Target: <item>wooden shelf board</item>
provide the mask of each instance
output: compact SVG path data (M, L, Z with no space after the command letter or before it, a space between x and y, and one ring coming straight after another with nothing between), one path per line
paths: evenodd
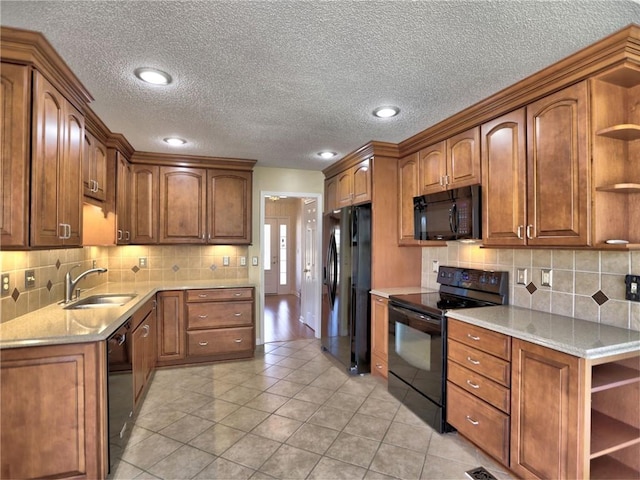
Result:
M595 366L592 372L592 393L633 383L640 382L640 371L617 364L613 363L609 363Z
M616 183L618 184L605 185L598 187L596 187L596 191L618 193L640 193L640 184L636 183Z
M599 76L600 80L613 84L627 88L633 87L640 84L640 71L636 65L626 64L614 68Z
M594 480L597 479L636 480L640 477L640 472L635 470L608 456L603 456L591 461L590 468L590 479Z
M640 139L640 125L634 124L621 124L602 129L597 131L595 135L598 135L616 139L629 141L630 140L635 140Z
M603 250L616 250L621 251L636 250L640 250L640 243L616 244L607 244L603 242L595 245L595 248Z
M634 427L595 410L591 410L591 453L590 458L593 459L602 456L638 443L640 443L640 429Z

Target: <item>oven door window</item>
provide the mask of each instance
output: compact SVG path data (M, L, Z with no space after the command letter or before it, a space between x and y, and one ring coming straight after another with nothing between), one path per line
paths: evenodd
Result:
M407 312L390 306L389 329L389 372L393 374L438 404L442 404L443 376L443 354L441 326L442 322L437 318L432 318L412 312Z

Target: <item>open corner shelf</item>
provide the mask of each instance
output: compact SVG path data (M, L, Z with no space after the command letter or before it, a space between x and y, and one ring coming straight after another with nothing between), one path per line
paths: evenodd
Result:
M595 479L638 480L639 472L608 456L603 456L591 461L590 472L590 478Z
M592 393L633 383L640 382L640 372L637 370L613 363L608 363L594 367L592 373Z
M596 135L603 136L620 140L630 141L640 139L640 125L634 124L619 124L607 128L601 129L596 132Z
M597 434L591 436L591 459L606 455L613 452L635 444L640 443L640 430L631 425L627 424L595 410L591 410L591 426L592 432L597 432Z

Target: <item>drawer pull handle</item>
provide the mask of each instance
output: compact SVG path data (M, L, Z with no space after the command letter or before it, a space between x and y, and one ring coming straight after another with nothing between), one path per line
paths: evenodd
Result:
M201 298L206 298L209 296L206 294L198 294L198 297Z
M466 383L473 388L476 389L477 389L481 387L479 385L475 383L470 380L467 380Z
M241 337L240 339L235 339L234 342L237 343L241 343L242 341Z
M474 365L479 365L481 361L475 360L469 356L467 356L467 361L468 361Z
M202 314L198 315L198 318L204 319L208 317L208 314Z
M469 416L467 415L465 419L473 425L478 425L479 423L479 421L473 419Z
M242 295L242 293L237 292L239 293L234 293L234 296L238 297Z
M243 314L241 313L234 313L235 318L236 317L239 317Z
M376 363L376 368L381 369L382 369L382 365L378 363Z
M150 326L147 324L146 324L142 327L145 332L143 336L143 338L145 338L149 336L150 330Z
M201 346L206 346L208 345L208 341L200 341L199 344Z
M479 341L480 339L480 337L479 336L475 336L469 333L468 332L467 337L475 341Z

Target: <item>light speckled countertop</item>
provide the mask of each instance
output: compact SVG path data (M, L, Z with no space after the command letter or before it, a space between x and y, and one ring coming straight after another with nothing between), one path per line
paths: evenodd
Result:
M437 292L438 290L429 289L418 286L413 287L395 287L375 289L370 291L371 295L376 295L387 298L392 295L397 295L417 293Z
M0 324L0 349L44 345L93 342L105 340L114 332L146 301L154 296L158 291L209 288L240 287L254 287L248 280L195 280L197 281L114 283L107 283L83 292L81 299L96 294L135 293L136 297L124 305L117 307L72 310L64 309L64 305L54 304Z
M536 344L586 359L595 359L623 353L640 352L640 332L573 318L512 306L496 306L453 310L448 311L446 316Z

